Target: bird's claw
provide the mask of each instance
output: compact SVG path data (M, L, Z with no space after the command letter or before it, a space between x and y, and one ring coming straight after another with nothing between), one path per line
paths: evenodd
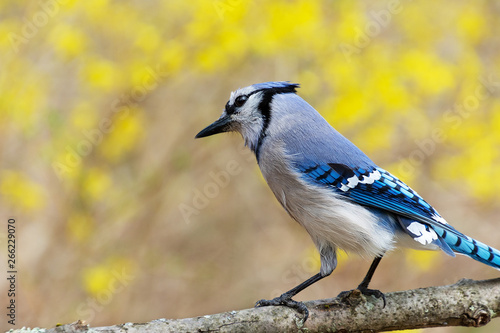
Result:
M303 321L305 322L308 318L309 312L307 308L303 302L299 302L292 299L283 295L275 298L271 300L267 300L263 299L256 302L255 307L272 306L278 306L282 305L296 310L300 313L304 315Z
M383 308L385 308L386 304L386 298L384 294L379 290L360 287L358 285L358 288L353 290L341 292L337 297L343 299L341 300L345 300L348 298L352 296L359 296L359 294L361 294L365 296L373 296L380 299L380 297L383 301Z

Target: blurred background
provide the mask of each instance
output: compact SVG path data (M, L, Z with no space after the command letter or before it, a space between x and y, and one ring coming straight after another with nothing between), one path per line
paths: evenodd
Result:
M7 218L16 219L18 285L16 326L48 327L81 319L94 326L196 316L251 307L258 299L275 297L319 271L319 257L306 232L284 212L264 182L253 155L245 148L239 135L222 135L194 141L195 134L219 116L232 90L262 81L288 80L302 84L298 93L378 164L411 185L459 230L499 249L500 174L500 4L494 1L303 1L219 0L173 1L54 0L24 1L4 0L0 2L0 157L1 267L6 267ZM385 257L370 286L386 292L455 283L461 278L484 279L499 277L498 271L464 257L451 258L442 253L398 250ZM358 285L371 262L342 254L336 272L298 295L297 300L328 298ZM479 332L469 328L440 328L418 332ZM7 306L7 280L0 278L1 307ZM478 331L499 332L499 318ZM0 329L13 328L2 319Z

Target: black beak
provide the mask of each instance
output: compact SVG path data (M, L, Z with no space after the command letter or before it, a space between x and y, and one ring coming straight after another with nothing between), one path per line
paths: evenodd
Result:
M205 128L196 135L195 138L201 138L228 131L230 130L230 125L231 121L230 116L226 115L222 116L217 120L213 123Z

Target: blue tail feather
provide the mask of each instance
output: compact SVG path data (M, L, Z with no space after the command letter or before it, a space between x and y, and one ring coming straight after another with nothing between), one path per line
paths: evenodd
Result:
M451 232L434 225L432 227L436 232L448 245L452 250L465 255L480 262L500 270L500 251L461 233L455 230Z

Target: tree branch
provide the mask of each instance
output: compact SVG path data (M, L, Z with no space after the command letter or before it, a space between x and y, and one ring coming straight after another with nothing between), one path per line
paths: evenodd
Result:
M47 332L127 332L285 332L296 332L303 328L308 332L375 332L443 326L469 326L478 327L486 325L490 320L498 316L500 312L500 278L484 281L462 280L452 285L417 289L386 294L387 306L382 309L382 301L373 297L368 298L355 291L343 300L337 298L305 302L311 313L306 323L302 323L302 316L291 309L282 306L272 307L254 308L184 319L163 319L141 324L127 324L104 327L91 328L79 322L50 329Z

